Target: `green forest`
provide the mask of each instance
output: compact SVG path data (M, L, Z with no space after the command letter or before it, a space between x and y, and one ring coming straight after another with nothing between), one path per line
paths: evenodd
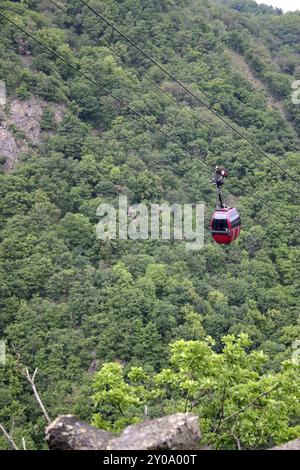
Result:
M0 362L0 450L12 448L3 430L13 430L13 440L20 449L47 450L44 434L46 421L24 372L35 373L35 385L51 420L62 414L71 414L104 430L120 431L132 423L151 418L187 411L199 416L203 443L215 449L265 449L300 437L300 265L299 234L300 106L292 97L300 77L300 11L288 13L247 0L44 0L0 1L0 80L6 85L6 104L0 107L0 338L5 347L5 361ZM205 244L201 250L189 251L181 240L100 240L96 238L97 207L104 203L118 207L119 195L126 195L131 204L205 204ZM243 224L239 238L230 245L218 245L212 239L208 226L215 207L216 189L211 180L214 165L223 165L230 171L223 191L226 202L238 209ZM38 134L33 140L23 125L39 109ZM4 135L16 143L16 150L8 156ZM104 22L89 6L110 21ZM19 109L28 110L18 119Z

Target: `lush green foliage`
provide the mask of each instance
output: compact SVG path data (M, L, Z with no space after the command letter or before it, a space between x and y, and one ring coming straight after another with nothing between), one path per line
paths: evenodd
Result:
M44 448L43 431L44 421L28 385L17 371L17 351L23 364L32 369L38 366L37 385L49 414L73 413L90 421L95 411L91 393L94 370L102 369L96 377L116 381L114 392L124 401L126 420L141 418L146 402L153 416L185 407L180 392L195 394L195 387L212 390L213 397L195 405L208 441L225 448L238 445L229 432L238 433L242 446L255 448L282 441L294 436L300 421L296 403L297 377L292 366L283 362L291 358L294 341L300 338L299 307L299 207L291 192L296 185L237 136L98 19L77 0L66 1L67 16L45 0L24 2L0 1L0 9L66 59L179 141L178 145L157 132L28 37L1 19L0 79L6 81L9 100L23 100L36 96L47 104L41 119L42 134L38 144L30 144L13 171L0 173L0 336L6 340L9 360L5 368L1 366L0 421L8 430L14 418L17 444L25 437L28 448ZM269 156L293 175L299 174L299 146L300 108L291 102L291 83L300 77L299 45L300 13L286 14L247 2L224 2L179 0L92 0L92 4L118 25L122 30L239 129L256 141ZM209 183L210 175L199 159L187 155L180 142L212 166L221 162L230 168L231 177L225 191L228 201L239 208L244 229L238 243L226 248L212 244L208 232L204 249L189 253L181 242L153 241L96 241L96 207L103 202L117 204L118 194L126 194L131 202L180 203L205 201L207 224L215 201L214 187ZM213 438L211 431L216 426L224 384L234 395L226 395L226 417L268 388L278 384L278 388L240 416L234 432L227 424ZM180 356L185 351L198 368L195 376L188 380L189 363L181 370ZM146 78L153 80L180 102L183 108L156 90ZM100 395L96 401L106 400L100 411L107 424L112 402ZM239 61L248 64L256 81L231 61L238 54ZM252 342L243 353L243 340L232 340L245 332ZM252 192L276 209L276 215L252 196ZM109 426L118 427L124 424L117 412ZM65 110L61 121L55 119L55 112L61 104ZM125 365L125 380L119 365L100 367L107 362ZM212 130L203 127L190 111L210 125ZM115 47L122 60L98 39ZM216 341L213 347L204 341L208 334ZM0 448L9 447L4 437L0 436ZM90 35L75 22L73 17L91 31ZM216 380L222 364L227 372ZM173 362L169 367L168 353L171 346ZM135 371L144 373L135 384ZM96 382L97 393L102 393L101 383ZM227 335L226 346L223 350L222 337ZM205 374L201 372L204 362L208 364Z
M246 335L242 334L236 341L233 336L227 336L223 339L224 347L220 354L216 354L211 347L211 341L176 341L171 348L170 366L153 375L148 373L140 367L132 367L124 379L121 365L114 362L106 364L95 374L94 385L95 392L93 397L96 409L101 411L94 416L94 423L101 428L118 431L126 425L141 420L145 414L145 408L148 417L159 416L176 412L191 412L198 413L204 442L216 448L249 448L266 447L274 442L278 443L299 436L300 426L291 427L291 421L299 412L299 366L286 362L278 373L265 372L266 357L262 351L245 352L250 343Z

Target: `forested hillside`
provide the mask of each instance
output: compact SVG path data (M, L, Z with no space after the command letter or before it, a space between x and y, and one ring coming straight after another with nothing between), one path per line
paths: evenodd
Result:
M118 27L120 31L259 148L259 152L148 59L79 0L26 0L22 1L0 1L0 78L7 86L7 105L0 107L0 338L6 342L6 365L0 364L0 424L9 431L14 422L14 440L20 448L24 437L28 449L44 449L44 418L22 370L38 368L36 385L51 419L68 412L106 429L122 429L126 424L143 419L146 405L148 416L155 417L178 411L198 412L205 442L219 448L265 448L300 436L300 374L296 347L300 339L299 280L299 159L300 105L292 103L293 82L300 79L300 13L286 13L245 0L89 0L89 4ZM199 251L187 251L183 242L156 240L132 241L123 240L99 241L96 237L96 208L103 202L117 205L119 195L127 195L131 203L205 203L206 226L205 246ZM227 202L238 208L243 221L240 239L227 247L215 244L207 230L215 202L215 190L208 167L223 163L231 172L224 191ZM253 401L235 420L222 421ZM0 432L0 450L11 447L4 435ZM2 17L10 18L22 31Z

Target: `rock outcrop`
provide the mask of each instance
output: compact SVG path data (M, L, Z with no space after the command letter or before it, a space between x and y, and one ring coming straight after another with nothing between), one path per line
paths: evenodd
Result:
M173 415L151 420L144 421L140 423L129 426L120 434L105 431L80 421L75 417L71 415L58 416L46 429L46 440L49 446L50 450L161 450L213 450L209 447L200 445L201 434L199 428L199 421L197 416L189 413L178 413ZM300 438L275 447L268 450L300 450Z
M198 417L188 413L180 413L148 421L146 421L127 427L120 436L109 442L107 450L136 450L140 449L153 450L186 450L199 449L200 434Z
M164 450L195 450L199 449L200 436L198 416L188 413L180 413L143 422L129 426L119 435L98 429L83 422L77 420L74 416L68 415L59 417L49 425L46 431L46 439L51 450Z
M300 450L300 438L293 440L281 445L272 448L269 450Z
M51 450L105 450L108 444L117 435L112 433L98 429L95 427L77 420L73 415L64 415L57 418L46 428L46 440Z
M22 101L18 99L11 100L8 104L8 111L5 112L0 108L0 156L5 157L5 163L4 167L6 171L13 169L18 160L19 155L20 155L28 150L28 145L32 144L35 145L39 143L41 138L41 124L42 116L47 104L44 100L33 96L27 100ZM65 112L65 105L57 104L53 106L54 119L56 123L60 123Z

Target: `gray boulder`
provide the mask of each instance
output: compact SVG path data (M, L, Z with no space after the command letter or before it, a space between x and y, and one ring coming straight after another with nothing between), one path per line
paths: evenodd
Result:
M179 413L172 415L143 422L129 426L119 435L98 429L92 426L78 420L72 415L59 416L46 428L46 440L51 450L186 450L199 449L200 434L198 417L189 413Z
M269 450L300 450L300 438L293 440L281 445L272 448Z
M179 413L172 415L152 420L146 421L127 427L120 436L111 440L108 445L107 450L186 450L199 449L200 434L198 417L188 413Z
M67 415L63 416L60 416L53 421L46 429L46 440L50 449L55 450L105 450L109 442L116 434L101 430L95 427L80 421L71 415Z

